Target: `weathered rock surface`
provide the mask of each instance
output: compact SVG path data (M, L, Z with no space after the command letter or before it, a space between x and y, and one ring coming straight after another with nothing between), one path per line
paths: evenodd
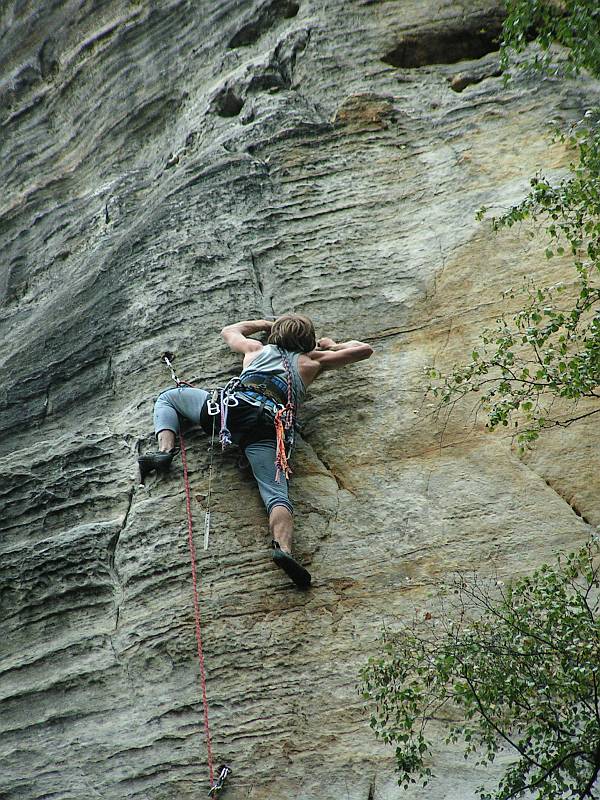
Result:
M569 158L560 145L549 145L543 127L550 118L569 122L599 98L596 82L518 79L507 88L498 76L499 2L280 0L237 2L55 0L41 4L7 0L0 11L1 237L1 497L0 795L7 800L165 799L203 796L207 779L187 551L183 485L178 470L139 489L132 475L137 453L151 447L151 402L169 377L158 359L164 349L176 350L179 371L210 387L236 372L237 362L217 336L225 322L293 310L313 315L321 335L367 339L377 350L372 360L322 378L306 407L292 490L297 509L297 548L315 576L311 592L298 594L269 561L264 515L254 485L239 480L232 455L218 459L210 550L198 552L214 757L234 766L226 798L328 800L469 799L484 775L441 746L435 785L403 794L396 785L391 752L374 742L354 684L381 631L427 599L430 580L462 567L520 573L580 541L600 519L597 453L590 425L552 434L525 463L511 449L510 437L485 435L482 423L458 408L443 431L422 401L423 366L453 364L502 310L501 290L527 275L552 280L538 247L517 231L495 237L474 216L483 203L502 209L520 198L538 167L559 175ZM208 462L206 439L192 432L189 453L196 519L201 521Z

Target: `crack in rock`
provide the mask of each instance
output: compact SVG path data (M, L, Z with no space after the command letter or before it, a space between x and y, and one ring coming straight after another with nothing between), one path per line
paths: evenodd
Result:
M577 516L586 524L591 526L592 524L582 511L575 503L575 502L569 499L547 479L540 476L548 487L569 506L573 513ZM538 474L535 470L531 470L537 475Z
M348 492L354 497L356 497L355 492L347 485L345 481L335 470L316 450L313 445L311 445L306 442L307 445L313 453L315 457L323 467L329 476L335 480L339 491L344 490ZM338 506L339 504L339 498L338 500Z
M115 624L113 634L117 631L119 623L120 611L124 596L123 582L115 563L116 553L120 538L128 523L128 519L132 506L134 491L133 487L128 494L128 501L127 506L123 520L119 528L109 541L107 546L108 552L108 569L115 585ZM111 635L110 641L114 653L114 647Z
M539 473L524 461L520 460L521 464L538 478L544 481L547 486L569 507L571 511L587 525L591 527L594 527L590 521L574 501L569 499L548 479Z

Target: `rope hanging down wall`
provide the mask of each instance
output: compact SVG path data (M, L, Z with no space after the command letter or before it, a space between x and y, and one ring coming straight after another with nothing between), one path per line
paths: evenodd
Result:
M190 558L196 641L200 672L203 713L210 787L209 798L215 798L224 785L225 781L231 772L231 768L227 765L220 766L217 780L215 779L209 719L205 664L202 641L202 635L200 609L196 550L194 542L192 510L191 509L191 497L187 459L187 452L184 435L179 433L185 491L188 537L188 545ZM171 376L178 387L192 385L179 379L174 370L172 362L174 355L170 353L164 353L161 359L171 371Z

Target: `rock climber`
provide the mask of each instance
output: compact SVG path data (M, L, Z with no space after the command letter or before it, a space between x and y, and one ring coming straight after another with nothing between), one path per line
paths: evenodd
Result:
M142 477L152 471L163 472L168 469L176 452L176 436L183 418L201 426L209 434L215 430L214 413L220 408L221 440L239 445L249 462L268 516L273 559L300 588L307 588L311 581L310 573L292 556L293 510L288 494L289 468L287 462L293 443L294 419L309 386L323 371L335 369L369 358L373 351L369 344L354 340L338 343L326 336L316 341L314 324L308 317L297 314L284 314L274 321L262 320L241 321L224 327L220 333L232 351L243 355L242 373L221 392L220 404L211 399L211 392L183 385L164 391L157 398L154 409L154 424L160 451L141 456L138 460ZM268 333L266 346L252 336L261 332Z

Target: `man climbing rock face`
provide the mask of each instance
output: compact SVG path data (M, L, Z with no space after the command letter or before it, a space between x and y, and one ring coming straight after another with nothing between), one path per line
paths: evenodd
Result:
M236 443L243 451L250 465L267 512L272 539L272 558L301 589L310 586L311 576L292 556L293 510L288 494L288 457L293 446L294 418L305 396L307 387L324 371L338 368L370 357L373 351L370 345L357 341L338 343L329 338L322 338L316 343L314 325L308 317L288 313L271 322L266 320L241 321L224 327L220 332L232 351L243 355L243 371L220 393L220 441ZM142 477L154 470L163 471L168 469L175 453L175 441L181 417L201 426L209 435L216 429L210 415L217 410L208 391L180 385L162 393L155 402L154 421L160 452L140 456L139 464ZM250 336L263 331L269 333L266 346Z

